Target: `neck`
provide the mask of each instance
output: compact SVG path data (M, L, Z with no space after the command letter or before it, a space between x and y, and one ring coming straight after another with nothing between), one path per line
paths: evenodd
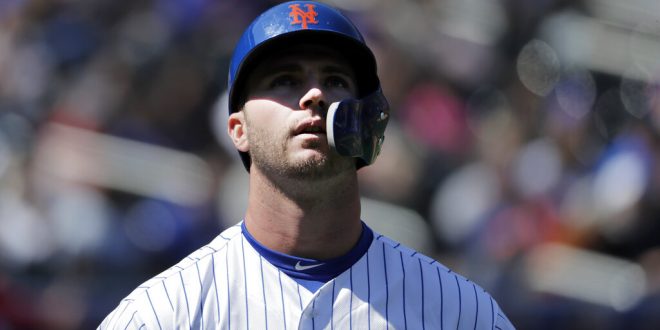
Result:
M356 172L351 172L335 177L316 181L302 180L288 180L276 183L253 167L250 176L250 188L245 223L246 227L252 236L263 245L273 250L295 256L321 260L337 257L346 253L356 244L362 229L360 219L360 203Z

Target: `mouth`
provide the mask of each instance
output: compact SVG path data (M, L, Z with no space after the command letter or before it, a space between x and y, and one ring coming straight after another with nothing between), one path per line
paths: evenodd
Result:
M313 135L325 134L326 132L325 128L321 119L309 119L311 120L306 120L300 123L295 130L295 135L308 134L315 134Z

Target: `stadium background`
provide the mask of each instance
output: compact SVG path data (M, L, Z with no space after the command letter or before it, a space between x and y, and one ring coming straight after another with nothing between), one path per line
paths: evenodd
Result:
M660 45L660 2L649 0L537 0L331 0L356 20L377 56L384 91L394 109L383 153L376 165L360 170L365 218L374 228L440 260L489 290L519 329L657 329L660 325ZM0 0L0 329L92 329L132 288L175 262L241 218L246 192L246 174L224 132L226 73L232 47L251 18L278 1L205 0Z

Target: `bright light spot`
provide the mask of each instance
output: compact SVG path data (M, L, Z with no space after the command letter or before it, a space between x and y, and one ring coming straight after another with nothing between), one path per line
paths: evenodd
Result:
M50 211L54 227L53 234L57 240L57 243L62 250L75 255L81 253L92 250L100 245L106 235L108 226L109 225L107 215L110 214L110 208L103 196L94 190L71 186L64 189L62 189L56 198Z
M422 216L413 210L396 205L366 198L361 198L362 212L362 216L364 220L371 228L379 233L387 236L415 250L425 254L433 253L433 241L429 226Z
M646 286L646 276L642 268L637 266L629 266L621 269L612 274L611 283L609 292L610 296L610 301L614 309L622 312L630 309L635 306L643 295L645 294Z
M630 70L624 74L621 81L619 90L622 103L623 103L626 110L636 118L643 118L650 112L649 98L650 94L648 89L648 85L645 80L641 80L636 77L647 75L646 71L634 73L641 70Z
M581 119L591 110L596 98L596 87L594 79L588 71L580 70L577 70L565 73L560 82L556 85L555 90L557 101L562 110L574 119Z
M647 181L647 177L643 161L640 156L633 152L624 152L614 156L605 163L594 179L593 193L594 199L594 209L599 211L600 215L607 217L618 213L624 211L629 208L640 199L646 187Z
M609 307L621 311L626 311L635 306L643 296L646 290L646 279L643 269L636 263L587 250L560 244L544 244L529 252L525 257L525 273L526 281L534 291L552 294Z
M513 175L515 183L519 190L526 196L532 196L546 193L556 185L561 175L562 167L558 148L552 142L546 139L540 139L529 143L520 151L513 167Z
M536 95L545 96L554 88L560 77L560 63L557 55L554 49L545 42L538 40L533 40L524 46L517 59L517 73L523 85Z
M499 182L496 174L493 169L483 164L473 164L465 167L452 174L439 188L432 200L432 219L438 231L438 235L448 242L456 244L460 242L470 234L480 222L485 214L493 208L499 197Z
M20 196L7 192L0 191L0 260L3 263L14 264L20 266L43 261L50 256L53 252L52 238L47 223L33 207L25 202Z
M651 19L643 19L633 30L629 37L629 47L628 52L632 58L633 65L646 75L647 72L658 72L660 69L660 18L656 16ZM660 9L660 2L654 0L654 9L657 16L657 9Z

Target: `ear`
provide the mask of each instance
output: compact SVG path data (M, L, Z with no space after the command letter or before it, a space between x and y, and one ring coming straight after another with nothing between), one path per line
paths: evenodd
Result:
M247 137L247 128L245 119L245 115L243 111L239 111L231 114L228 119L228 134L232 140L236 148L240 151L245 152L249 152L249 145Z

